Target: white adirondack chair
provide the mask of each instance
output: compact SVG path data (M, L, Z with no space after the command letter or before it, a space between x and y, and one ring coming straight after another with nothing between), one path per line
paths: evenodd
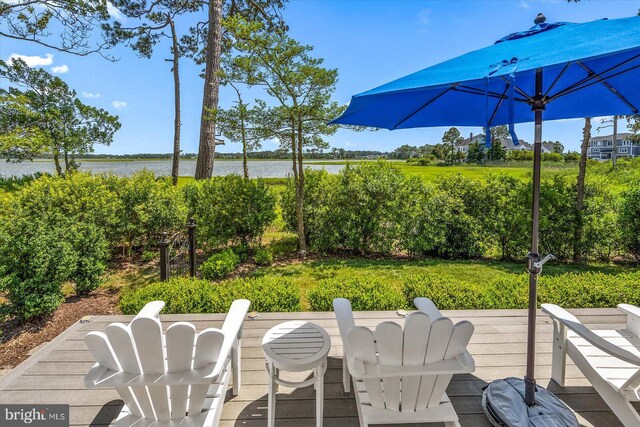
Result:
M84 341L98 362L85 377L86 388L115 388L123 399L125 405L115 423L116 427L131 426L159 427L180 426L217 426L230 379L233 374L233 394L237 396L240 386L240 345L243 323L250 304L249 300L238 300L233 302L221 329L209 328L197 334L192 323L182 322L173 323L163 334L158 315L164 306L164 301L155 301L147 304L129 325L114 322L107 327L105 332L89 332Z
M542 304L542 311L548 314L553 320L554 326L552 364L552 378L561 386L565 385L566 354L570 357L598 393L624 425L628 427L640 427L640 416L630 402L640 401L640 308L626 304L618 304L618 309L627 314L627 324L625 329L591 330L582 324L575 316L558 306L551 304Z
M348 343L347 335L350 329L354 327L355 323L351 307L350 301L343 298L336 298L333 302L334 309L343 345L343 364L342 368L343 380L343 386L346 393L350 392L351 377L348 368L346 355ZM414 304L418 310L428 315L432 321L433 321L443 316L439 310L431 300L427 298L414 298Z
M450 319L440 316L433 320L425 313L420 311L407 315L404 328L393 322L384 322L378 325L373 332L366 327L351 326L346 333L347 338L343 344L349 373L352 377L361 427L365 427L371 424L401 423L444 422L447 427L459 426L458 417L446 393L446 389L453 374L474 372L475 368L473 358L466 349L474 328L470 322L464 321L454 325ZM333 305L341 332L353 321L349 300L336 299Z

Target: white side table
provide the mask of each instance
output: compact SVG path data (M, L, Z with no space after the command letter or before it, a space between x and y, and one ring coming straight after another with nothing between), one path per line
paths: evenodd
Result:
M323 423L323 401L324 377L327 367L327 358L331 345L331 341L327 332L319 326L310 322L302 321L290 321L275 326L268 331L261 342L266 359L266 368L269 376L268 389L268 427L274 427L275 421L275 409L277 385L295 388L305 387L313 384L316 391L316 426L321 427ZM278 377L280 370L292 372L313 370L313 377L301 382L286 381Z

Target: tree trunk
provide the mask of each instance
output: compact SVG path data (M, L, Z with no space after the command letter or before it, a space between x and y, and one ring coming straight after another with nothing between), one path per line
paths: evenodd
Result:
M296 200L297 226L297 230L299 238L299 256L305 256L307 251L304 219L303 215L304 201L304 174L303 155L302 151L303 147L303 140L302 123L298 122L297 131L298 129L297 157L298 175L298 179L297 183L299 188L298 192L298 199Z
M199 148L195 174L195 179L206 179L212 176L215 152L215 120L210 115L216 111L218 105L220 78L219 74L220 66L222 30L221 26L222 0L210 0L208 15L208 33L206 49L205 80L201 118Z
M248 165L247 158L247 150L246 135L244 122L243 120L241 130L242 138L243 170L244 178L248 179L249 177Z
M583 129L583 140L581 146L581 154L579 164L579 169L576 188L576 216L573 247L573 261L580 264L583 260L582 245L583 226L584 190L588 145L591 138L591 118L585 118L585 125Z
M297 148L296 128L294 119L291 119L291 150L292 166L294 179L296 200L295 198L295 210L297 230L298 238L299 254L303 256L306 254L306 238L304 232L303 203L302 201L303 193L301 189L298 164Z
M171 30L173 46L172 44L173 58L172 63L173 67L174 89L174 140L173 151L172 174L173 185L177 185L179 174L180 148L181 113L180 94L179 56L179 52L178 41L174 22L170 18L169 22Z
M617 126L618 116L613 115L613 136L612 157L612 161L613 169L616 169L617 165L617 154L618 149L617 144L618 132L618 128Z
M56 169L57 174L60 176L64 175L63 174L63 171L60 162L60 152L58 151L54 151L53 153L53 157Z
M63 150L64 155L65 171L65 173L68 173L70 170L70 165L69 160L68 153L65 148L64 152Z

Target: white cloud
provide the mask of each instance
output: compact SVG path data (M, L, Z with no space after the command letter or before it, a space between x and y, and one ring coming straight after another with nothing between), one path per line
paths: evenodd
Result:
M63 64L63 65L51 67L51 71L54 73L59 74L63 74L68 72L69 71L69 67L67 65Z
M114 6L110 1L107 1L107 10L110 16L114 19L118 21L124 21L127 19L126 18L119 9Z
M12 63L14 59L21 59L30 67L43 66L47 66L53 64L53 55L48 53L44 57L35 55L36 56L31 56L23 55L15 53L12 53L8 58L7 62Z
M84 98L88 98L93 99L102 97L100 93L94 93L83 91L81 93Z
M431 20L431 9L422 9L418 14L418 18L421 25L426 25L430 24Z
M123 101L113 101L111 104L113 108L120 109L121 109L125 108L128 104L127 102Z
M525 1L524 0L520 0L519 7L526 10L526 9L530 9L530 5Z

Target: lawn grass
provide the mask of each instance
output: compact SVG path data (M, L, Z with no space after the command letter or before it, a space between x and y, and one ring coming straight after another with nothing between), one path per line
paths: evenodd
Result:
M109 269L102 277L101 288L108 289L124 290L135 289L146 286L152 283L159 281L160 277L160 269L157 260L142 265L134 263L122 263Z

